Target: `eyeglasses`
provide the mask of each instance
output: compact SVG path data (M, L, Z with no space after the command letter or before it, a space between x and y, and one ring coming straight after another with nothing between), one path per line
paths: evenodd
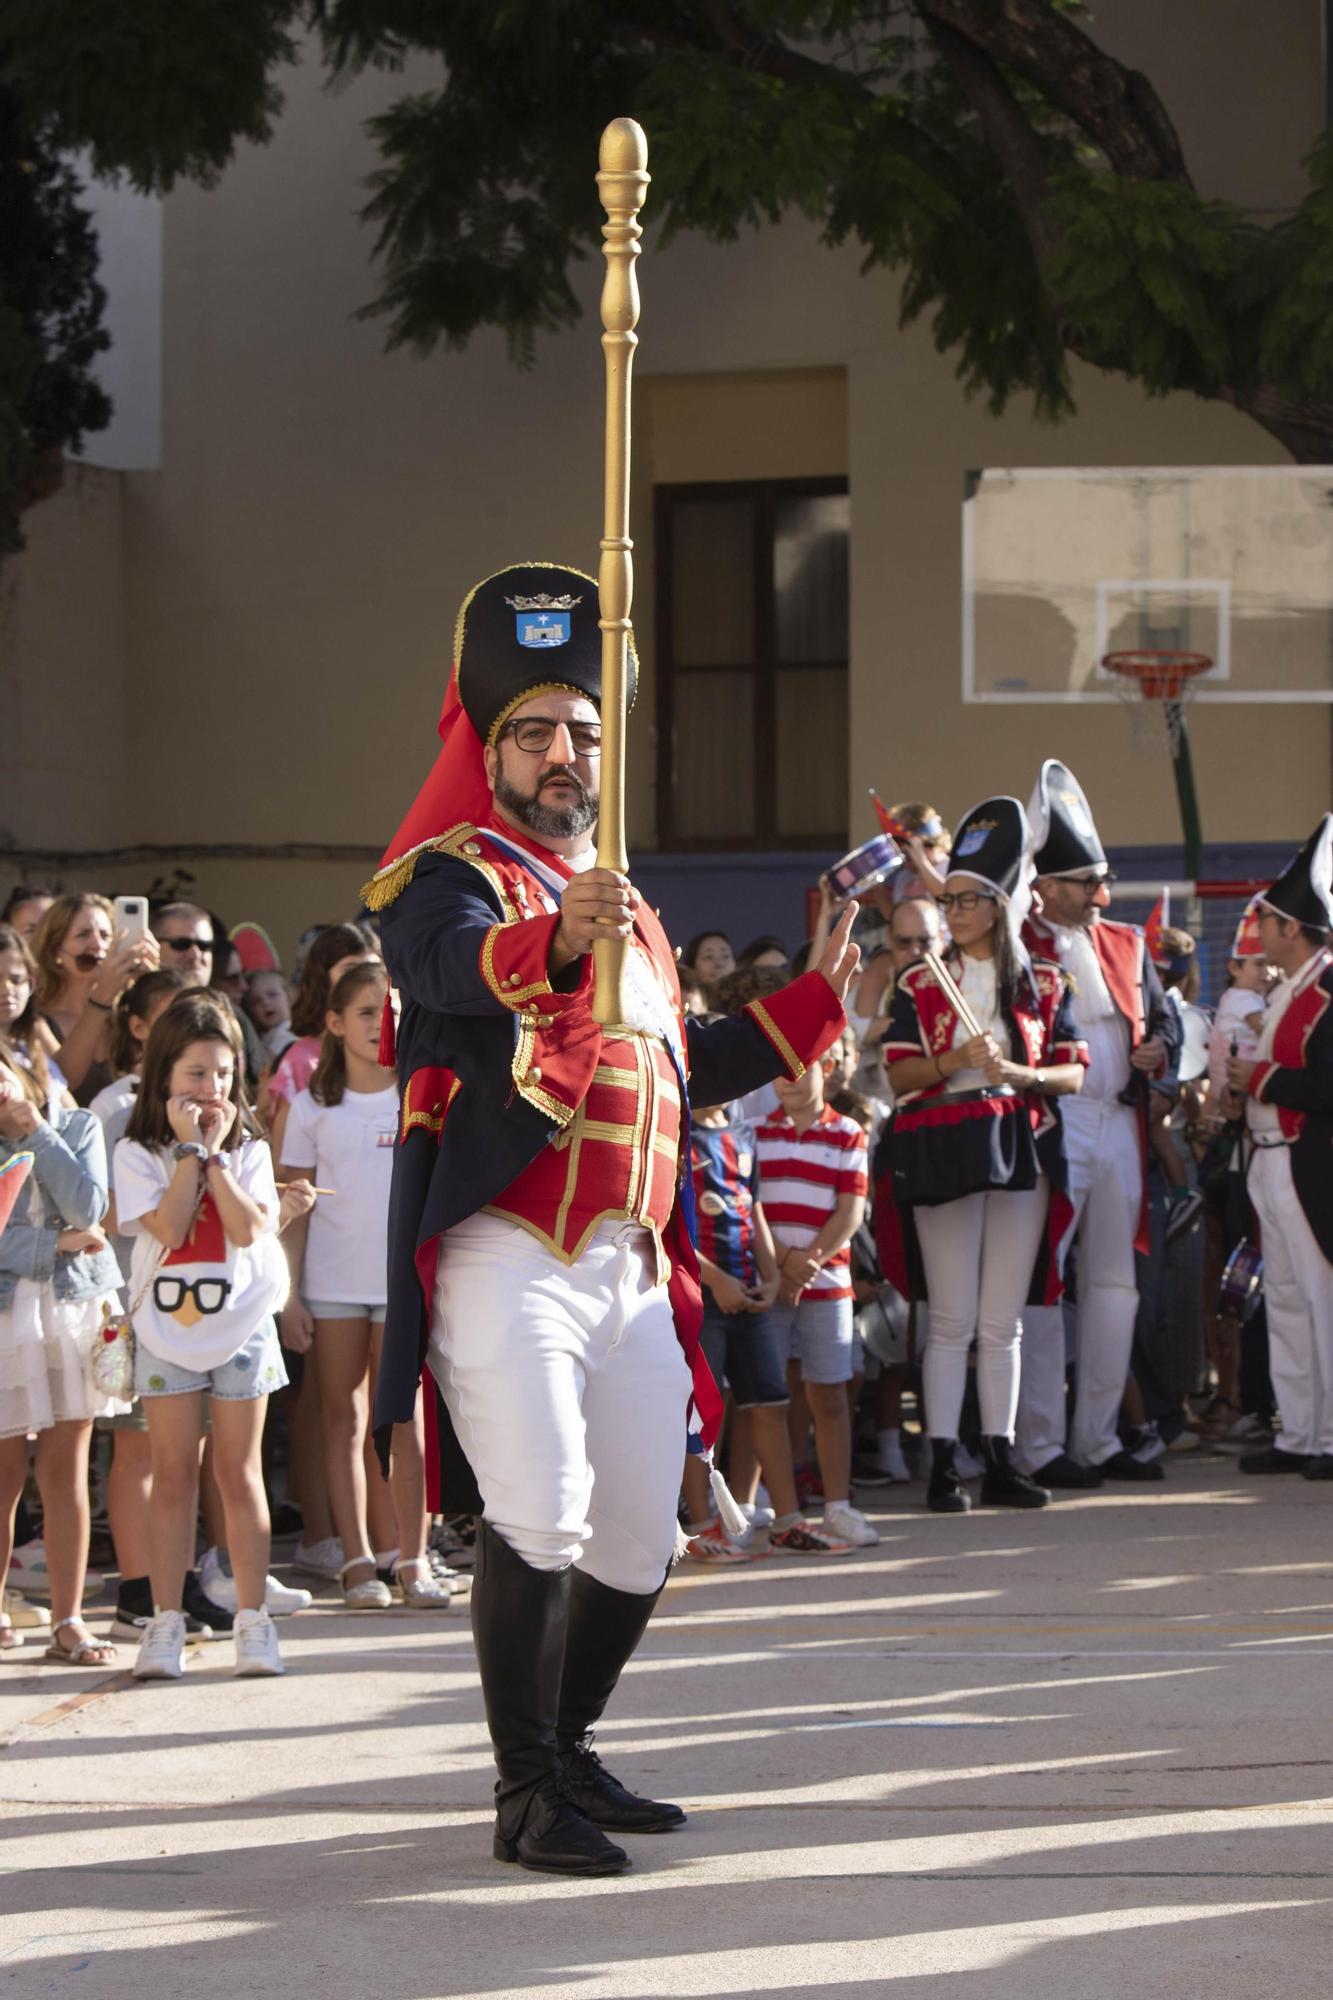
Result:
M1080 889L1086 892L1094 891L1103 886L1109 886L1115 883L1118 879L1114 873L1107 872L1102 874L1058 878L1065 882L1072 888Z
M960 914L969 914L975 911L980 903L995 903L997 899L994 895L976 891L967 891L958 893L946 892L936 899L941 909L948 913L956 909Z
M923 952L931 948L935 941L933 934L903 934L893 933L892 942L896 945L902 947L912 946Z
M209 955L213 952L216 940L211 936L205 937L161 938L158 943L181 956L191 951L197 951L204 955Z
M188 1297L192 1297L199 1312L203 1315L214 1315L222 1309L231 1290L229 1280L205 1278L190 1282L174 1277L166 1276L155 1279L153 1291L154 1303L165 1313L174 1314Z
M528 754L541 754L551 746L558 728L567 727L575 754L592 756L600 754L602 735L601 725L582 722L563 723L550 718L534 717L511 722L500 732L502 736L512 734L518 748Z

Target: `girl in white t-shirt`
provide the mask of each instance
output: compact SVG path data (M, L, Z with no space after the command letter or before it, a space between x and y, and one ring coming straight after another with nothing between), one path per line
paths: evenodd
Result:
M210 1393L214 1470L222 1498L239 1603L234 1622L237 1676L282 1673L274 1626L265 1605L270 1528L260 1451L268 1394L287 1382L272 1317L286 1299L287 1269L276 1238L280 1211L268 1147L253 1135L243 1088L243 1046L233 1014L215 998L191 991L166 1008L148 1037L139 1092L113 1164L116 1213L121 1232L134 1238L129 1291L136 1339L135 1388L147 1415L152 1458L151 1565L155 1614L144 1635L134 1671L138 1678L179 1678L185 1634L181 1594L194 1547L203 1391Z
M285 1238L295 1284L282 1318L282 1340L296 1353L315 1348L323 1416L329 1501L345 1558L341 1574L345 1604L354 1609L386 1609L393 1595L376 1572L388 1567L405 1603L414 1608L443 1609L450 1592L433 1577L426 1554L425 1482L420 1391L413 1423L394 1427L390 1487L396 1519L397 1554L377 1558L372 1546L374 1485L380 1481L378 1466L367 1454L369 1419L385 1317L388 1207L399 1110L395 1073L378 1062L380 1023L389 982L382 963L375 959L345 970L332 989L319 1065L293 1103L283 1136L281 1165L333 1191L319 1197L312 1213L293 1222Z

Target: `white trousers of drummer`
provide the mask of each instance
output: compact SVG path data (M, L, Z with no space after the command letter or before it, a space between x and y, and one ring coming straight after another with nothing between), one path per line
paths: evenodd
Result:
M566 1265L527 1231L503 1218L479 1213L447 1232L442 1243L431 1319L429 1363L484 1500L484 1516L498 1535L531 1567L552 1572L574 1563L615 1591L644 1595L660 1588L674 1551L691 1377L676 1335L666 1288L655 1283L655 1256L648 1231L627 1221L603 1223L575 1265Z
M929 1332L922 1363L926 1423L930 1437L956 1440L966 1387L969 1351L976 1340L976 1377L983 1435L1012 1438L1019 1391L1021 1318L1046 1223L1050 1183L1042 1176L1032 1191L992 1190L912 1211L929 1291Z
M1323 1255L1295 1190L1288 1147L1281 1145L1256 1148L1248 1171L1247 1188L1259 1222L1263 1262L1263 1289L1269 1339L1269 1370L1281 1418L1278 1449L1298 1455L1333 1454L1333 1267Z
M1134 1249L1142 1198L1142 1165L1136 1112L1114 1099L1084 1099L1080 1094L1063 1100L1062 1116L1068 1192L1077 1238L1077 1389L1069 1440L1070 1456L1095 1467L1121 1450L1117 1424L1129 1370L1138 1299ZM1063 1431L1064 1389L1063 1338L1061 1334L1059 1374L1050 1363L1024 1391L1043 1396L1047 1406L1036 1410L1036 1427L1049 1435Z

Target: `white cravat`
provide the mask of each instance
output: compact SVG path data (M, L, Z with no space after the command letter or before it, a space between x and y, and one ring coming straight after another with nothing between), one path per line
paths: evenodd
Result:
M1129 1030L1111 995L1097 954L1085 927L1054 930L1061 962L1076 983L1071 1002L1074 1019L1089 1050L1089 1066L1079 1097L1069 1099L1066 1108L1081 1101L1104 1102L1117 1099L1129 1080Z

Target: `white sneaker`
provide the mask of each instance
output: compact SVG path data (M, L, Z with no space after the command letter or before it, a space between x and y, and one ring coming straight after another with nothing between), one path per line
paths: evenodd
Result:
M1167 1448L1160 1436L1156 1422L1150 1420L1141 1427L1140 1441L1130 1455L1139 1463L1145 1465L1153 1463L1164 1456Z
M210 1548L200 1560L199 1573L201 1588L211 1602L226 1610L238 1613L237 1587L229 1566L225 1566L218 1550ZM271 1616L290 1615L308 1608L313 1601L312 1592L298 1586L285 1586L269 1573L266 1577L265 1608Z
M154 1614L145 1630L132 1671L133 1676L141 1680L182 1678L183 1673L183 1658L186 1635L184 1614L179 1611L169 1610Z
M44 1540L38 1538L13 1550L8 1573L8 1586L30 1597L50 1598L51 1590ZM105 1580L103 1575L90 1568L85 1574L84 1595L94 1597L102 1590Z
M906 1462L900 1443L895 1442L880 1448L877 1455L879 1468L893 1483L912 1483L912 1473Z
M846 1502L825 1505L823 1512L823 1525L826 1531L837 1539L857 1547L879 1545L880 1536L860 1511Z
M345 1559L340 1539L333 1537L308 1545L302 1540L297 1543L293 1553L291 1567L299 1573L309 1574L331 1581L338 1581Z
M268 1610L239 1610L236 1615L233 1633L235 1644L234 1678L281 1676L285 1670L279 1651L276 1629Z

